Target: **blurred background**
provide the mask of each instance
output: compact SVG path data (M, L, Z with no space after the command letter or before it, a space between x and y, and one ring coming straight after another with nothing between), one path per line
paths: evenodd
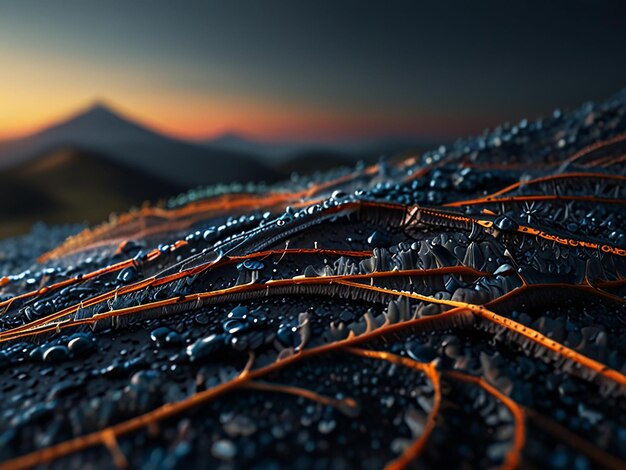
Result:
M586 101L604 99L626 86L626 3L618 1L435 1L267 0L231 1L106 0L0 0L0 237L28 232L33 222L95 224L120 211L197 186L238 181L280 181L295 171L304 174L362 160L373 163L381 156L420 151L509 122L541 117L556 108L569 109Z

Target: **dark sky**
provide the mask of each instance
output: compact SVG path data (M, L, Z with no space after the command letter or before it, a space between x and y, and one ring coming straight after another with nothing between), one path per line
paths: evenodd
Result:
M367 135L455 135L476 132L503 121L543 115L555 107L572 107L588 99L601 99L626 86L626 2L612 1L385 1L226 0L222 1L16 1L0 0L0 55L2 59L0 78L0 135L18 133L101 98L142 120L174 134L197 137L233 130L265 138L343 138Z

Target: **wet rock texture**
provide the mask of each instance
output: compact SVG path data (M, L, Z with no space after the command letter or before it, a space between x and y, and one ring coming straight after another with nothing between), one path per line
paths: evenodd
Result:
M561 468L565 469L624 468L626 461L626 94L599 104L587 104L571 114L559 112L537 122L522 121L430 152L291 181L273 187L238 185L194 190L157 207L122 215L97 228L79 233L57 246L40 226L39 236L3 242L0 285L0 459L2 468L305 468Z

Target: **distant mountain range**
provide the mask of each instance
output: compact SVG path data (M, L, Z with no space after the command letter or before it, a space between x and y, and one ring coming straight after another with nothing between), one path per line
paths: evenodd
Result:
M261 181L272 182L284 178L287 172L303 170L323 170L340 164L353 164L360 159L370 162L375 161L381 156L394 154L400 151L420 151L431 146L432 142L416 139L367 139L339 142L265 142L254 140L232 133L199 142L185 141L161 134L137 123L101 103L97 103L64 121L25 137L0 141L0 170L62 147L94 151L107 158L185 186L193 186L238 181Z
M98 104L61 123L56 124L33 135L17 139L0 141L0 168L10 166L38 156L47 151L52 151L60 147L75 147L96 152L110 159L185 186L192 186L235 181L274 181L282 176L269 168L251 155L205 145L200 145L164 136L127 119L104 105Z
M335 143L301 142L260 142L234 134L228 134L201 142L190 142L163 135L131 120L102 104L97 104L65 120L26 137L0 141L0 237L27 231L33 222L40 220L50 223L73 222L95 223L105 219L111 211L125 211L129 206L170 196L192 187L220 183L258 181L273 182L286 178L293 171L306 174L342 165L353 165L358 159L373 163L382 155L391 155L399 152L424 150L430 144L408 140L370 140Z
M269 142L253 140L235 133L227 133L215 138L207 139L201 143L207 147L256 155L272 167L281 166L288 162L316 155L336 156L341 161L348 161L352 163L358 160L374 161L383 156L392 156L398 152L415 151L421 151L442 144L441 140L409 138L372 138L356 139L333 142L307 141L275 141Z

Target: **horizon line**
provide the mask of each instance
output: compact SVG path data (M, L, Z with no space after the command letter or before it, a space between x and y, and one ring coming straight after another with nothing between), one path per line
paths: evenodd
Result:
M135 112L110 100L98 97L93 99L73 110L62 112L48 119L44 122L15 131L4 132L0 128L0 142L23 139L31 137L100 108L105 110L131 123L173 139L194 143L201 143L219 139L226 136L234 136L242 139L259 143L274 144L303 143L347 143L355 141L394 140L409 140L448 139L457 137L472 132L472 130L457 132L444 132L441 128L438 132L423 133L403 130L392 132L388 131L374 132L368 129L358 130L350 132L330 134L313 130L300 132L285 132L286 135L261 135L231 126L215 131L208 131L201 133L186 134L168 129L168 125L163 125L138 116Z

